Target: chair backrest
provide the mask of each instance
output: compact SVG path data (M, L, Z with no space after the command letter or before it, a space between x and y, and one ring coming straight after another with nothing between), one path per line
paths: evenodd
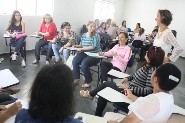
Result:
M141 48L143 45L143 41L139 40L134 40L132 44L133 47L136 48Z
M80 44L81 40L80 36L76 35L76 39L78 44Z
M126 31L131 32L131 29L129 28L126 29L128 30Z
M134 60L134 56L132 54L127 64L127 68L128 66L129 68L133 66Z
M101 42L107 43L108 42L109 42L111 38L110 38L109 34L105 33L103 33L101 37Z

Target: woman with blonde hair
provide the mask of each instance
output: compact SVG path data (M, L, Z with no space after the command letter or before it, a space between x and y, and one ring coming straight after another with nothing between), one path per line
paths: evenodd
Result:
M84 74L85 79L85 83L81 86L85 88L89 87L92 82L92 76L89 67L93 66L99 63L100 59L90 56L86 55L89 53L96 53L101 52L100 42L100 38L99 34L96 34L96 32L95 23L93 21L89 21L87 25L88 32L83 34L82 36L80 45L75 45L74 47L78 48L78 51L82 51L80 53L75 56L72 62L73 68L74 77L75 77L74 83L78 83L80 80L80 67L78 66L81 66L81 69Z
M31 63L35 64L38 63L40 59L40 51L41 47L45 46L43 45L48 45L48 47L46 57L46 64L49 65L49 58L51 57L52 47L52 42L53 38L57 35L57 29L55 23L54 24L53 19L50 14L45 14L42 20L42 23L38 32L36 32L37 37L38 36L42 36L43 38L38 41L35 46L35 55L36 59Z

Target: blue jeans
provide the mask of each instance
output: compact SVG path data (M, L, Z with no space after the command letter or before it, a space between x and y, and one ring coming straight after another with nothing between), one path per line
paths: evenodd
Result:
M61 46L57 44L52 44L52 47L55 57L56 60L62 59L61 58L59 51L59 48L60 50ZM66 49L63 49L62 53L60 54L63 54L64 58L64 62L66 63L67 59L68 59L70 54L70 50Z
M24 44L26 37L22 37L18 39L15 43L16 43L15 52L20 52L21 56L21 58L24 58L25 56L23 49ZM14 43L14 42L13 41L13 43Z
M80 69L79 65L81 65L81 69L84 74L85 82L86 83L91 83L92 81L92 77L89 67L96 65L100 62L100 59L93 57L89 56L83 52L82 52L78 54L73 58L72 64L73 66L73 71L75 78L76 79L80 79Z
M37 41L35 47L35 56L37 61L41 60L40 59L40 53L41 47L46 46L44 45L48 45L48 47L46 57L46 61L50 61L49 60L51 56L52 50L52 42L41 39L42 40Z

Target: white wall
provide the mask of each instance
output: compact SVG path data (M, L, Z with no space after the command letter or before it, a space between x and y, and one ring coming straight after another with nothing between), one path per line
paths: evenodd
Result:
M62 22L68 21L72 26L72 30L74 30L78 35L83 24L87 24L87 22L91 20L94 21L94 12L95 4L96 0L54 0L54 11L53 16L55 24L56 23L58 30L60 30L60 26ZM41 21L41 18L43 17L37 16L24 16L23 14L23 21L25 22L26 26L26 33L29 35L34 34L35 31L38 31ZM11 15L0 15L0 21L1 19L0 28L0 54L9 52L9 47L6 46L5 43L4 39L2 37L5 32L6 29L9 21L11 17ZM113 21L117 22L119 26L120 22L121 23L123 16L122 18L123 12L123 8L124 0L106 0L108 1L116 3L115 17ZM27 50L29 50L34 49L37 39L29 37L27 37Z
M142 26L145 30L145 34L151 33L151 32L153 28L156 24L155 18L156 18L158 10L161 9L166 9L170 10L173 14L173 20L169 27L172 30L176 30L177 32L177 37L178 41L183 45L184 49L185 47L184 39L185 40L184 30L185 14L184 16L185 8L185 0L124 0L124 5L123 20L124 18L127 22L127 27L129 27L133 30L135 27L136 23L141 23L141 28ZM181 56L185 57L185 50L182 54L181 52Z

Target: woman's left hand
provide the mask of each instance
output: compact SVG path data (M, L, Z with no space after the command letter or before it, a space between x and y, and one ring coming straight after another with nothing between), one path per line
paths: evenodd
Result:
M125 84L117 84L118 88L127 89L128 89L128 86Z
M114 51L111 52L112 56L118 56L117 53L118 52L112 52Z
M107 122L109 123L118 123L118 122L110 120L110 121Z
M170 61L169 57L165 57L163 62L166 63L166 62L170 62L171 60Z

